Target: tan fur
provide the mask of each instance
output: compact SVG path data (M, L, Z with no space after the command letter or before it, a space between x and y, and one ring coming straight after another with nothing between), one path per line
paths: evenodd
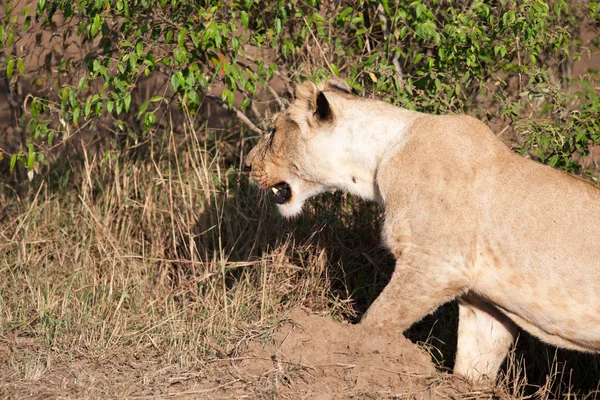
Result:
M293 195L291 201L278 207L285 216L298 215L306 199L325 190L341 189L380 203L385 209L383 240L398 260L390 282L368 311L361 323L403 331L444 303L457 298L461 299L456 371L474 380L494 378L519 327L551 344L579 351L600 352L600 189L582 180L519 156L504 146L486 126L474 118L462 115L433 116L401 109L379 101L350 96L344 82L337 80L317 87L311 83L301 85L297 92L297 100L275 120L275 136L262 138L246 160L259 184L266 188L281 182L289 182ZM323 99L324 94L331 116L318 118Z

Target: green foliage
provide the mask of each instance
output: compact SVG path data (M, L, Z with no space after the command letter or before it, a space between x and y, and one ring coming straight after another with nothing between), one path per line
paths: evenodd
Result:
M594 27L600 23L599 2L568 3L564 0L442 2L435 0L400 2L360 0L354 3L286 0L261 1L117 0L44 0L15 12L14 2L8 0L0 29L0 41L5 49L14 47L16 37L41 29L62 37L64 49L74 40L87 53L82 60L65 58L58 66L59 75L76 77L72 81L56 78L53 95L34 96L28 103L27 148L14 156L29 168L33 153L47 153L55 141L93 127L96 120L110 114L118 127L134 136L146 135L157 126L157 111L167 103L176 105L191 115L197 114L207 93L218 87L217 98L230 108L248 109L276 74L287 83L308 78L318 80L334 75L346 77L354 90L362 94L373 92L388 102L431 113L468 112L492 120L502 120L531 134L519 142L521 152L532 150L540 160L576 173L579 167L570 158L573 151L586 152L590 144L597 143L597 89L590 84L595 78L573 83L565 72L582 50L578 33L583 25ZM138 104L132 100L132 92L146 76L164 75L171 85ZM28 73L22 54L8 54L0 67L12 82ZM61 21L72 27L66 34L58 35ZM580 95L569 88L581 86ZM558 129L566 122L568 129Z
M534 149L535 155L541 162L572 172L578 172L580 165L571 157L575 152L582 156L588 153L590 146L600 143L600 100L597 89L600 80L597 76L595 79L584 78L579 83L581 88L573 94L563 92L557 85L548 85L543 81L538 83L530 82L531 89L520 94L530 100L541 99L543 106L540 111L540 116L546 118L542 120L522 120L517 123L526 133L526 140L520 152L523 152L530 149ZM577 108L570 107L573 104L578 104Z

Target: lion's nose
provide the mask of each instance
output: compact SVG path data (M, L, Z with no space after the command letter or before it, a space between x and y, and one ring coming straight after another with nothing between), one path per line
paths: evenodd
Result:
M246 158L243 163L244 168L245 170L250 171L252 168L252 164L248 158Z

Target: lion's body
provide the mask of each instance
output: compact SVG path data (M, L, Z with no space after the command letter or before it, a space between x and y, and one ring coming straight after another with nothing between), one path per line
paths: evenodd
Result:
M249 155L257 181L267 188L286 181L289 185L292 197L278 207L285 216L299 213L305 199L324 190L339 188L378 202L385 208L384 241L396 258L397 265L391 281L360 322L402 331L447 301L459 298L459 334L455 371L474 379L495 375L512 342L518 326L549 343L574 350L600 352L600 189L582 180L514 154L481 122L466 116L436 116L407 111L378 101L356 98L339 89L342 84L338 82L319 91L308 83L298 91L299 99L274 123L281 137L271 137L272 154L264 142ZM318 108L324 105L321 95L325 97L329 113ZM256 156L264 150L264 158Z

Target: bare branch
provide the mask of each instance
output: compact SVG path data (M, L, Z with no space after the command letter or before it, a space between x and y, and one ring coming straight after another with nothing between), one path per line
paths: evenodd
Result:
M283 83L286 88L287 92L291 95L295 94L294 93L294 90L290 83L290 78L282 73L278 70L275 70L274 74L281 78L281 79Z
M385 14L385 11L381 3L379 3L376 10L378 18L381 24L384 35L385 40L388 40L390 33L390 29L387 18ZM404 80L401 66L400 66L398 53L395 52L392 62L397 73L398 79L398 84L401 89L405 88L404 87Z
M262 135L264 132L253 123L242 111L235 107L230 106L226 103L218 96L212 94L206 93L205 96L210 99L214 101L222 107L228 110L234 111L238 119L244 123L249 129L258 134Z
M336 75L329 62L327 59L318 39L317 38L314 33L305 17L303 17L303 19L308 29L320 52L322 57L327 65L330 71L333 76L337 76Z
M394 57L392 60L392 62L397 73L398 77L398 84L400 89L404 89L404 80L402 70L399 61L399 54L395 53Z
M285 107L285 105L283 101L275 90L270 84L266 83L265 84L266 86L276 101L280 107L280 111L283 111Z
M385 40L389 37L390 33L390 29L389 27L387 18L385 14L385 11L381 3L379 3L376 10L379 21L380 20Z

